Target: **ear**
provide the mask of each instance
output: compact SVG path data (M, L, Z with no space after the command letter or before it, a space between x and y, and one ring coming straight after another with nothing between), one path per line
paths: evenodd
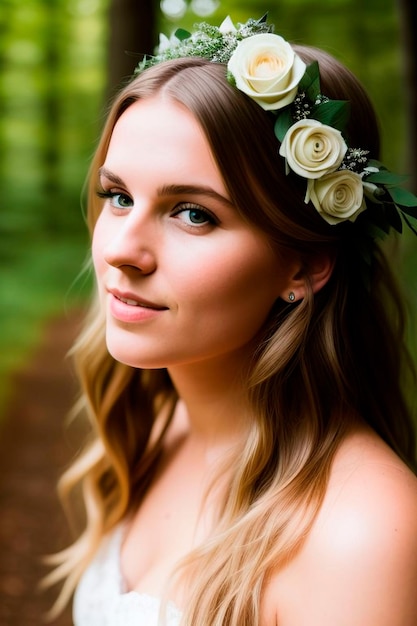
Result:
M335 262L335 257L324 253L309 259L307 263L299 263L295 271L291 274L286 288L280 295L282 299L286 301L295 302L303 299L311 287L315 294L326 285L332 274Z

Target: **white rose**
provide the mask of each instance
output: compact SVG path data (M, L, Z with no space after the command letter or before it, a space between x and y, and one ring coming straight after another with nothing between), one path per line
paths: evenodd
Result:
M290 44L278 35L265 33L252 36L239 42L228 63L228 69L235 79L237 88L245 93L258 103L264 110L276 110L290 104L296 96L298 85L305 72L306 65L295 53Z
M319 213L328 223L333 225L346 220L354 221L361 212L366 209L366 205L363 192L363 186L361 177L357 174L348 170L342 170L325 175L319 179L309 179L306 193L305 202L311 201Z
M313 119L305 119L297 122L291 126L284 137L279 152L286 160L287 166L297 174L303 177L313 179L337 170L341 163L348 148L340 131Z

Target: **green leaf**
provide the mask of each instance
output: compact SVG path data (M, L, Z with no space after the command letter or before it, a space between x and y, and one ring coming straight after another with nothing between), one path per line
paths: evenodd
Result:
M289 128L293 125L293 121L291 113L288 107L282 111L277 118L274 128L275 135L282 144L283 139Z
M417 197L413 194L407 190L400 187L395 187L388 190L389 194L395 203L403 207L407 207L416 208L417 206Z
M188 31L182 28L178 28L174 33L175 37L181 41L183 41L190 38L191 37L191 33Z
M394 205L385 203L385 208L387 216L389 223L398 233L402 234L402 222L400 213Z
M311 115L312 118L317 120L324 124L342 131L345 127L349 119L350 113L350 104L348 101L336 100L330 100L317 106L313 111Z
M149 60L147 56L145 54L143 58L140 62L139 62L134 71L134 73L135 75L141 73L146 67Z
M234 75L228 69L227 74L227 80L232 86L236 87L236 81Z
M399 210L404 214L406 214L416 219L417 219L417 207L410 207L402 206L398 205Z
M268 12L266 12L262 17L257 20L257 24L259 24L266 23L268 18Z
M377 172L367 174L365 178L366 182L371 182L377 184L389 185L395 186L400 185L408 179L408 176L399 175L391 172L385 168L384 170ZM414 202L417 203L417 197Z
M367 166L371 166L377 168L377 169L387 171L387 169L380 161L373 159L369 159L367 163Z
M368 210L360 215L366 216L369 211L369 228L376 229L381 232L376 236L381 237L381 233L390 234L391 222L387 213L385 209L387 205L385 203L383 208L381 208L381 205L377 206L369 207Z
M412 231L416 236L417 234L417 225L415 226L413 225L407 217L407 216L403 214L402 216L404 220L408 226Z
M304 92L309 100L314 103L316 99L320 92L320 79L319 66L317 61L315 61L309 65L308 65L298 87L298 92L300 93Z

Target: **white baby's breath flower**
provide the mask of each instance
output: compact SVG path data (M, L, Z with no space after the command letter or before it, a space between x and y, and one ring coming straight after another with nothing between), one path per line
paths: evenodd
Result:
M330 224L334 225L347 220L354 221L360 213L366 209L366 205L363 192L363 185L361 177L356 173L346 170L340 170L326 175L318 179L309 179L308 182L305 203L311 201L321 216Z
M315 179L338 169L347 150L347 146L340 131L332 127L325 125L314 119L303 119L292 125L285 135L279 153L285 158L288 167L300 176L311 179Z
M277 110L291 103L296 96L298 85L306 69L306 64L295 53L290 44L277 34L264 33L249 37L239 42L228 63L228 70L233 75L237 88L248 95L266 110Z

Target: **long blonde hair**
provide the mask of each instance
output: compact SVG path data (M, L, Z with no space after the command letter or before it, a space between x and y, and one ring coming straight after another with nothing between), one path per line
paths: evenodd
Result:
M302 302L292 305L277 301L264 328L245 384L254 417L243 451L235 461L229 487L211 537L186 559L184 572L191 573L183 625L253 626L259 622L261 594L269 571L287 562L304 541L324 497L332 459L347 429L359 415L411 466L415 463L415 449L411 421L402 386L411 370L404 345L404 316L400 299L383 253L374 241L365 241L356 222L331 227L305 202L297 181L285 174L270 118L260 107L226 82L224 66L193 58L164 62L142 73L121 91L112 107L91 167L88 218L91 232L102 206L96 194L98 169L103 163L115 122L135 100L161 94L184 105L201 124L235 206L249 222L261 227L281 251L296 251L303 261L307 282L310 263L318 255L325 253L334 258L334 271L328 284L316 295L311 288ZM139 501L150 482L178 396L166 372L138 370L114 361L105 348L103 312L95 300L73 353L82 388L80 405L91 421L92 438L85 450L63 477L60 485L65 494L82 485L86 512L85 530L73 545L54 559L57 567L48 582L67 579L57 607L64 605L104 534L115 526ZM353 119L347 130L351 144L370 151L370 157L378 157L379 139L374 112L363 89L347 69L319 50L296 48L301 57L320 61L323 92L331 98L350 99ZM366 245L368 258L361 253Z

